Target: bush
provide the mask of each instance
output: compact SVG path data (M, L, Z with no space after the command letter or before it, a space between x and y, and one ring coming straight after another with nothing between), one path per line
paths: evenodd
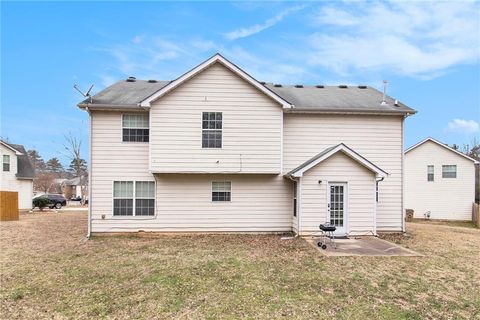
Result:
M34 199L33 200L33 207L39 207L41 211L44 207L46 207L51 204L50 200L48 198L44 197L38 197Z

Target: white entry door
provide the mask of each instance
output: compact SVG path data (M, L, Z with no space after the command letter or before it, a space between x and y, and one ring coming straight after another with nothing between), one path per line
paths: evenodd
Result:
M328 184L328 198L327 213L328 221L332 224L336 226L336 235L346 235L347 233L347 183L339 182L332 183Z

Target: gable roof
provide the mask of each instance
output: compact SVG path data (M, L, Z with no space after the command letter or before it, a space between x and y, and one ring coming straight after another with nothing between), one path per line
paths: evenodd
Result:
M319 164L339 152L341 152L348 156L362 165L373 172L379 177L384 177L389 174L383 170L344 144L340 142L340 144L330 147L324 150L315 156L305 162L296 168L292 170L285 175L293 177L299 177L303 176L303 173Z
M324 150L315 156L305 162L299 166L287 173L286 176L295 177L301 177L305 172L326 160L335 154L341 152L348 156L376 174L377 177L385 177L389 174L383 170L341 142L340 144L330 147Z
M19 179L33 179L35 176L35 171L31 163L27 153L23 145L15 144L8 143L0 139L1 144L15 151L17 156L17 172L16 177Z
M84 109L89 108L97 110L140 110L148 109L151 103L165 94L208 67L215 63L220 63L264 93L282 105L285 112L316 113L357 113L391 115L410 115L416 113L416 111L388 96L386 98L386 103L382 104L383 94L374 88L365 86L304 86L282 85L270 83L259 82L237 66L219 54L216 54L204 62L172 81L139 80L131 78L117 82L101 91L90 98L79 103L78 107Z
M405 154L416 148L421 145L429 141L434 143L456 154L474 162L476 164L480 163L475 159L464 154L465 153L460 152L437 140L431 137L429 137L425 139L410 147L405 150Z
M13 147L14 145L8 143L2 140L0 140L0 144L4 145L7 148L16 153L16 155L20 155L23 153L17 149Z
M218 53L196 67L185 73L173 81L172 81L150 96L140 102L140 106L149 108L151 103L170 91L174 89L183 83L209 67L216 63L220 63L240 77L277 102L285 108L290 108L292 107L290 103L266 87L240 68L228 60Z
M108 87L96 94L78 104L79 108L94 107L97 109L105 108L107 110L111 110L112 108L123 109L138 109L140 102L153 94L171 82L169 81L145 80L139 80L131 78L130 79L119 81Z

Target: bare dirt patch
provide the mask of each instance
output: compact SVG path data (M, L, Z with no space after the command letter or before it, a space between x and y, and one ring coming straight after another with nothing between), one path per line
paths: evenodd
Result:
M387 319L416 318L446 319L457 318L471 319L480 317L480 230L419 224L408 224L409 237L397 237L395 242L425 255L424 257L324 257L302 239L282 240L276 235L207 235L154 237L97 237L85 242L86 213L63 211L59 213L22 214L19 222L0 222L1 309L0 317L6 319L73 318L151 319L166 318L196 319L209 318L291 318Z

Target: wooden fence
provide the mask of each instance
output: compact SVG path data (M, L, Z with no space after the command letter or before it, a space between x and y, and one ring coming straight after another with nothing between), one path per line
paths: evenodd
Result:
M19 220L18 194L18 192L0 191L0 221L10 221Z
M472 220L475 225L479 228L480 228L480 205L477 203L473 203L472 208Z

